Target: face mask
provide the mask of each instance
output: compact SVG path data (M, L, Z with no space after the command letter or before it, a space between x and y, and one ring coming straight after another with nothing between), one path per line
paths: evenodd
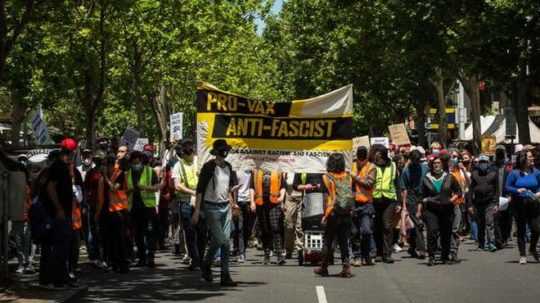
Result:
M450 164L453 166L457 166L459 162L459 159L457 158L453 158L450 160Z
M228 154L228 151L224 150L220 150L222 151L218 151L218 155L224 158L226 158Z
M142 168L143 167L142 164L133 164L132 167L132 169L136 171L140 171Z

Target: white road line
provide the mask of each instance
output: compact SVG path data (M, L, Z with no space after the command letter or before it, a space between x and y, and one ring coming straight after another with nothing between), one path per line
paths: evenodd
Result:
M320 303L327 303L327 300L324 288L323 286L316 286L316 290L318 301Z

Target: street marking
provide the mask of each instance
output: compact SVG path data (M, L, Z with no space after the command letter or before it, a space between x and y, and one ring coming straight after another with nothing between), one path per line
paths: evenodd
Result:
M318 301L320 303L327 303L327 300L324 288L323 286L316 286L316 290Z

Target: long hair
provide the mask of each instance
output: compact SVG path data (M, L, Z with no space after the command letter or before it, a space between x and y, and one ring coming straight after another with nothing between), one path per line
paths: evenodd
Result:
M516 162L516 168L520 170L526 170L527 168L527 161L528 153L531 152L527 150L523 150L517 153Z
M326 164L327 170L330 173L340 173L344 171L345 171L345 159L342 153L334 153L329 156L329 157Z

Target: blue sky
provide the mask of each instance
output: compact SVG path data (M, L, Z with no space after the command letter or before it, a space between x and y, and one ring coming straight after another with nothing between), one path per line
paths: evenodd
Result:
M276 14L280 12L283 5L283 1L285 0L274 0L274 3L272 7L271 12L272 14ZM265 25L264 21L260 18L257 18L256 20L257 30L258 34L261 34L264 29Z

